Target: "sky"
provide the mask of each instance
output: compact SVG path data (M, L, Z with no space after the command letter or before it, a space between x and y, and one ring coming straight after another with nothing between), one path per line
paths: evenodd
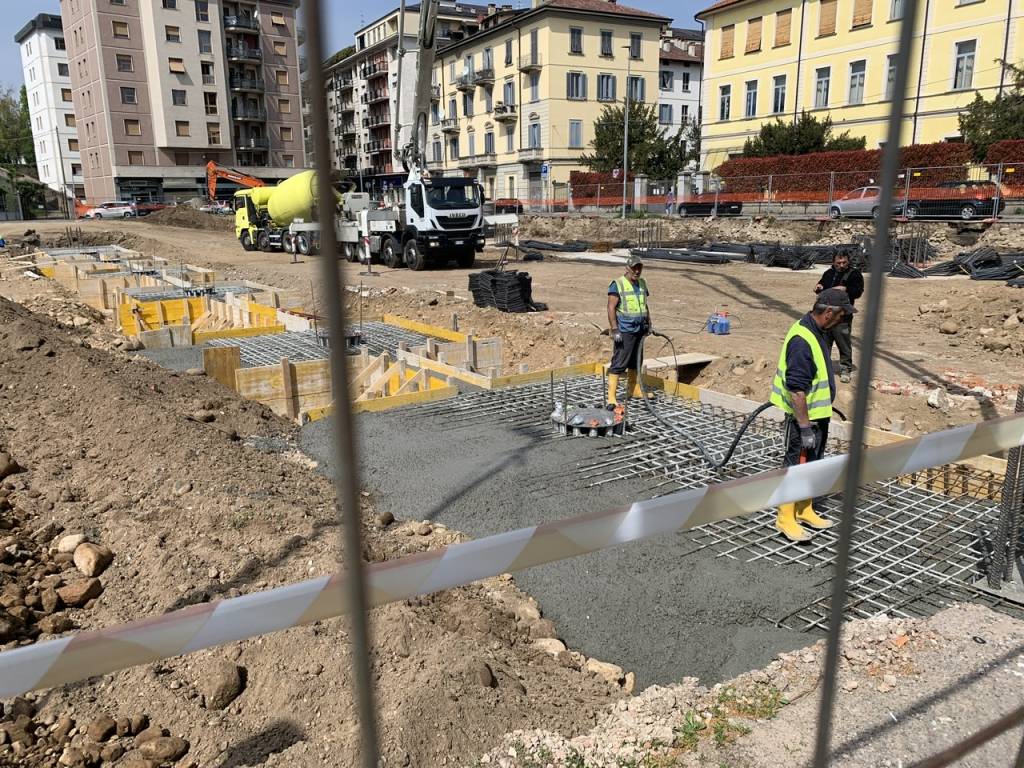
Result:
M0 18L0 85L17 89L23 84L19 47L14 41L15 34L37 13L60 13L60 0L29 0L22 2L3 0L5 13ZM329 55L353 42L355 30L386 13L388 9L398 7L398 0L320 0L326 16L325 54ZM627 0L622 3L672 17L674 26L694 28L698 26L693 19L693 13L710 4L710 0ZM526 7L528 0L494 0L500 4L510 2L517 7ZM475 0L476 4L486 5L487 0ZM153 2L157 0L141 0L145 2Z

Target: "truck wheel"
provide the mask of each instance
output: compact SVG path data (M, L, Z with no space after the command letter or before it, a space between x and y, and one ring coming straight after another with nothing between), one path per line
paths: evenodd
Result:
M310 242L307 235L299 233L295 239L295 248L298 253L302 255L309 255L310 251Z
M426 268L427 264L426 259L420 250L415 240L409 240L406 244L404 250L404 258L406 266L415 271L421 271Z
M391 269L396 269L402 266L400 257L401 249L399 244L393 237L388 237L383 243L381 251L381 260L384 265Z
M285 235L282 239L282 246L284 251L289 254L294 252L295 248L293 239L291 235Z
M239 240L244 251L253 251L254 247L250 233L247 229L241 233Z
M350 263L354 263L358 261L358 252L354 243L341 243L341 254L344 259Z
M456 259L457 265L461 268L470 268L474 265L475 259L475 249L464 249L457 254Z
M258 250L265 252L269 252L271 251L269 234L265 231L260 231L257 236L256 243Z

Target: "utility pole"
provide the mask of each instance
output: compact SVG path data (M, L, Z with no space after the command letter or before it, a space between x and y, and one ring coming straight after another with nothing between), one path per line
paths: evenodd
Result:
M629 140L628 136L629 124L630 100L631 68L631 46L623 46L627 53L627 77L625 88L624 135L623 166L623 176L622 209L621 218L626 219L627 182L628 176L628 154Z

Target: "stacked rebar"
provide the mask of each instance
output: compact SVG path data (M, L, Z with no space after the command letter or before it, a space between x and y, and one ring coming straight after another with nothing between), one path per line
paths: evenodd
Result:
M1004 581L1012 581L1017 560L1017 551L1020 544L1021 526L1024 521L1024 468L1022 464L1022 452L1019 445L1008 452L1006 473L1002 489L999 525L993 543L992 563L988 575L989 586L993 589L999 589ZM1016 414L1024 411L1024 385L1018 388L1015 410Z
M909 263L901 261L896 261L892 266L888 274L893 277L910 278L925 278L925 273Z
M508 272L496 270L486 270L469 274L469 289L473 296L474 304L480 307L494 307L504 312L521 313L540 310L546 308L532 301L532 278L528 272Z

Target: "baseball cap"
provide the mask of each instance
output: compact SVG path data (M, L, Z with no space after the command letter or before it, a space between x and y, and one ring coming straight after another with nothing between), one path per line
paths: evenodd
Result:
M847 292L834 288L829 288L818 294L815 302L816 306L822 306L837 307L844 310L850 314L855 314L857 311L851 302Z
M627 267L642 266L643 264L642 258L639 255L635 254L631 254L627 260Z

